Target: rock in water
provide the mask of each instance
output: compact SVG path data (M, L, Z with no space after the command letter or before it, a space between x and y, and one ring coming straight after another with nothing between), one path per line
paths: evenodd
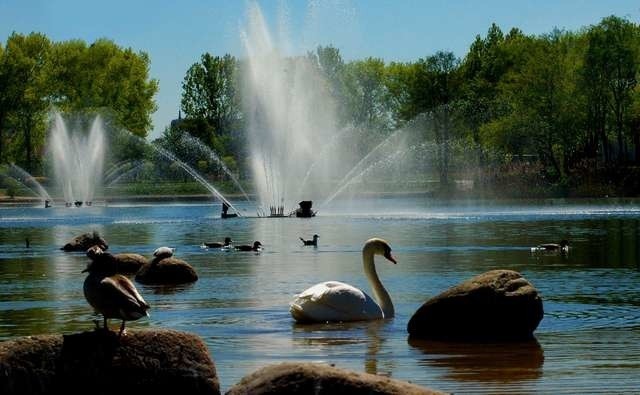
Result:
M196 272L191 265L184 261L174 257L170 257L159 260L153 260L142 267L137 273L135 277L136 281L142 284L175 285L195 282L198 278Z
M86 233L78 236L74 238L68 243L64 245L61 249L65 251L84 251L88 250L91 246L99 246L103 250L108 250L108 245L104 238L101 237L95 232L92 233Z
M203 341L195 335L170 330L130 331L119 339L114 332L100 330L69 335L44 335L24 337L0 343L0 393L4 395L18 394L22 395L39 394L147 394L219 394L219 383L214 364Z
M411 337L450 340L497 341L530 339L544 315L542 301L535 287L517 272L508 270L493 270L474 277L428 300L415 312L408 324L407 329Z
M442 393L402 381L375 375L350 371L321 364L307 363L283 363L265 367L245 377L225 394L232 395L257 394L261 395L272 394L315 394L319 395L348 394L353 395L378 394L417 395L442 394Z

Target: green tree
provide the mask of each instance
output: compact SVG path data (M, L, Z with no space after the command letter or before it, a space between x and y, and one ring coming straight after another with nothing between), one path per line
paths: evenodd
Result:
M15 157L19 163L25 167L28 172L32 172L35 167L35 162L41 155L36 158L36 151L43 147L45 124L45 111L48 105L46 98L48 90L45 80L43 70L48 59L51 45L50 41L43 35L38 33L32 33L26 36L14 33L8 38L4 54L3 69L9 79L6 83L8 89L3 95L3 108L0 112L5 114L4 126L14 130L13 147L16 151Z
M55 44L52 50L52 55L48 70L49 83L52 87L51 103L66 111L86 112L107 110L111 113L118 126L126 129L138 136L145 137L152 127L151 115L157 108L153 99L158 89L158 80L149 79L149 68L150 60L147 54L143 52L135 53L131 48L123 49L108 39L101 39L88 46L82 40L72 40Z
M445 52L439 51L435 55L427 57L424 63L427 71L431 78L429 89L431 93L434 109L433 116L435 120L434 127L434 131L436 142L438 146L438 166L441 186L447 188L450 182L449 175L449 170L451 158L451 134L452 130L451 113L451 104L458 94L459 82L457 73L459 61L452 52Z
M352 124L366 128L373 132L382 132L393 128L393 111L391 97L385 81L386 75L385 62L381 59L371 58L351 62L346 65L344 90L345 94L345 102L350 112L349 118Z
M617 160L622 161L626 156L626 150L625 137L630 134L628 130L630 109L632 102L632 94L637 83L638 67L638 28L632 23L627 20L613 16L602 19L600 24L590 28L587 33L588 46L585 54L583 74L583 88L586 92L588 99L588 107L587 112L591 128L591 153L594 157L600 144L606 164L610 164L614 156L609 139L609 132L614 135L617 145Z
M11 110L15 105L17 99L12 84L13 77L11 73L12 71L9 66L9 59L5 54L5 50L0 42L0 164L6 162L8 157L5 152L5 141L6 135L5 126L7 117Z
M469 131L476 153L476 159L481 171L486 160L480 135L480 127L489 122L499 115L500 106L497 97L499 83L508 70L507 59L504 52L503 46L505 38L501 30L496 24L492 24L485 38L478 36L471 45L469 51L461 65L461 91L457 106L462 115L462 119Z
M313 64L317 67L327 84L327 91L335 101L338 121L340 125L344 125L350 121L350 114L346 92L345 79L346 65L338 49L332 46L318 46L315 52L310 52L308 56Z
M201 61L192 65L187 72L182 85L183 89L181 104L186 119L204 120L208 127L206 131L213 135L208 138L204 136L197 136L207 142L212 143L215 135L221 136L227 134L236 126L241 117L238 89L236 75L238 67L236 59L228 54L221 57L206 53L201 56Z

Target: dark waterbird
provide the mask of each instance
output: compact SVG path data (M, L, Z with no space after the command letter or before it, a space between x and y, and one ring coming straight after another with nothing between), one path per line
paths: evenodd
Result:
M300 237L300 239L305 246L316 246L317 248L317 244L319 236L316 234L314 234L312 240L305 240L304 238Z
M205 242L203 243L206 247L211 248L219 248L228 247L232 244L232 239L229 237L225 237L224 242Z
M252 245L239 245L234 248L238 251L260 251L263 244L259 241L255 241Z
M532 251L539 251L554 252L567 253L569 249L569 240L563 239L558 244L552 243L541 244L537 246L532 248Z
M110 318L122 319L119 335L120 336L125 332L125 322L135 320L148 315L147 311L149 307L130 280L126 277L116 273L116 263L114 259L101 259L102 251L99 247L93 247L86 253L92 260L84 271L89 273L84 282L83 290L86 299L95 311L103 315L104 323L104 329L108 330L107 321Z

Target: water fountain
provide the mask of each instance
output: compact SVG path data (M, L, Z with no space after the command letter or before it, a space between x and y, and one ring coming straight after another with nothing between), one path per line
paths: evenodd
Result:
M53 120L49 138L49 147L54 168L55 179L62 190L66 207L73 205L78 207L84 204L91 205L95 197L96 190L101 184L106 145L104 126L100 116L95 116L87 135L79 128L75 128L70 132L61 114L56 111L53 115Z
M187 133L183 133L180 140L180 144L186 145L198 153L203 155L217 164L231 180L242 194L248 203L252 201L238 180L216 152L196 138Z
M124 129L112 131L113 137L119 144L128 146L145 147L140 150L145 159L129 160L125 160L115 164L106 172L105 179L108 187L112 187L122 180L127 179L148 167L153 168L155 164L168 161L181 169L210 193L225 206L232 209L235 213L235 216L239 216L240 212L223 194L202 175L175 153L161 146L160 142L151 142ZM188 152L203 151L203 148L196 143L200 143L196 139L190 136L184 136L178 144L185 144ZM209 150L204 152L209 159L214 155L213 151ZM230 171L225 168L225 171L232 177ZM147 150L147 154L142 153L148 148L152 151ZM249 199L245 192L245 197ZM227 215L231 218L231 213ZM155 160L152 154L155 154Z
M43 201L47 207L52 202L52 198L43 186L30 174L19 166L13 163L6 166L0 167L0 174L7 176L16 181L21 185Z
M251 167L259 205L270 216L288 216L287 207L293 207L297 203L325 193L321 182L305 182L307 173L317 160L322 149L338 131L336 126L335 105L327 88L327 84L316 65L307 57L288 57L280 49L289 46L284 42L276 43L258 6L254 3L249 10L247 27L241 34L247 57L244 96L250 146ZM331 168L319 168L315 167L314 172L319 179L328 180Z
M171 152L163 148L156 144L151 144L151 147L159 154L175 163L208 190L211 194L220 200L223 204L231 208L239 215L240 211L227 199L210 183L194 169L178 158Z

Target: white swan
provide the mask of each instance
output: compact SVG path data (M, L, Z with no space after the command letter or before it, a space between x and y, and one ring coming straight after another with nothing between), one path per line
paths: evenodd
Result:
M361 290L351 285L336 281L330 281L317 284L300 293L290 305L290 313L297 322L328 322L373 320L394 317L394 308L389 294L382 284L377 274L374 263L374 255L381 255L395 264L396 260L391 254L391 249L387 241L377 238L372 238L365 243L362 252L364 271L374 292L375 300Z

